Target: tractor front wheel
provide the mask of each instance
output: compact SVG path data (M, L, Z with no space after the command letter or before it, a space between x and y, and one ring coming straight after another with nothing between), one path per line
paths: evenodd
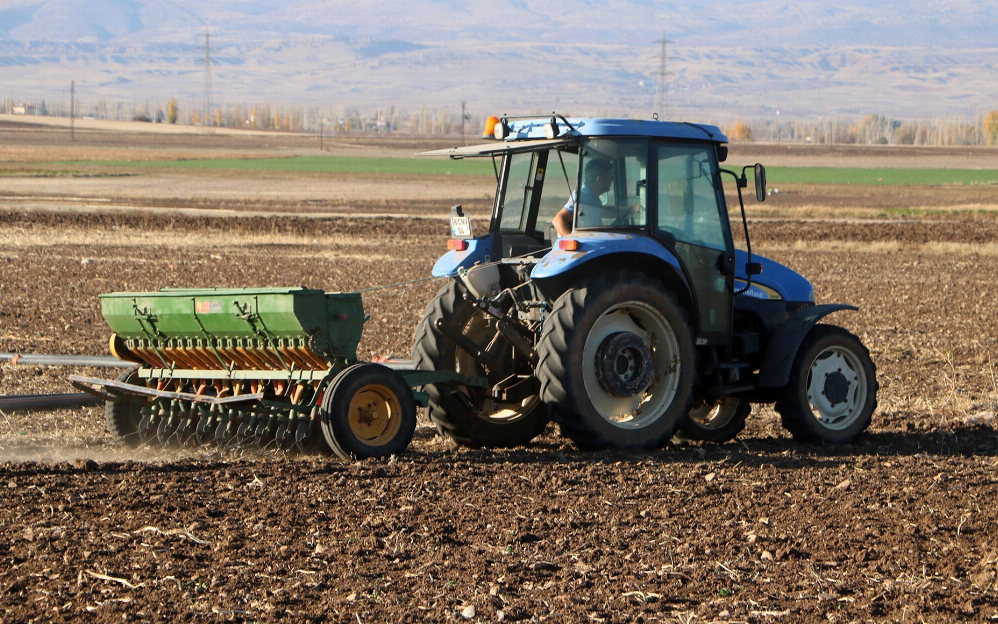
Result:
M870 424L877 402L878 385L875 366L867 349L856 336L842 328L830 325L816 325L809 333L800 346L792 365L789 383L781 392L775 406L784 426L795 439L808 442L841 444L854 441Z
M493 318L486 315L465 297L469 294L463 285L454 280L441 289L425 309L416 330L412 358L417 369L457 372L487 378L490 388L515 376L521 376L523 385L535 383L529 361L514 349L498 331ZM494 398L489 389L468 386L457 382L441 382L423 387L429 398L428 415L439 431L466 447L511 447L526 444L543 432L549 420L547 409L535 392L528 391L510 401ZM482 351L490 354L488 365L458 346L435 326L439 322L446 325L449 332L462 335Z
M564 433L580 446L590 448L656 448L665 444L676 432L690 408L696 383L697 355L685 312L659 282L639 273L624 270L595 276L581 287L568 290L559 298L545 321L538 349L537 375L541 382L541 395Z

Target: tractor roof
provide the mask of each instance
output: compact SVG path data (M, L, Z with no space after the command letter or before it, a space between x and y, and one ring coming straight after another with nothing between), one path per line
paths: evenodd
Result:
M488 156L525 151L574 143L583 137L652 137L727 143L728 139L717 126L684 122L599 118L572 118L554 117L558 127L558 138L549 138L545 126L554 119L549 116L541 118L503 118L509 130L505 140L496 140L486 144L435 150L416 154L420 156L448 156L453 159L479 156Z
M683 139L707 140L719 143L727 143L728 139L718 127L711 125L665 121L604 118L565 118L557 117L557 121L564 136L594 137L601 136L642 136ZM545 124L552 121L551 117L527 119L509 118L510 135L506 141L545 138Z

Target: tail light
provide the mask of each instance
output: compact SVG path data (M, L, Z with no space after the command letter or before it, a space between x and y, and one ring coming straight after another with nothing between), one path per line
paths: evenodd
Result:
M459 251L465 251L468 247L468 243L466 240L458 239L448 239L447 246L448 250Z

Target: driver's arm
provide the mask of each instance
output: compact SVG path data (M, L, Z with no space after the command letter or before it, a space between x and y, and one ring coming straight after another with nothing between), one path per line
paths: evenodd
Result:
M572 221L573 217L572 212L563 207L552 219L552 222L559 237L569 235L572 230Z

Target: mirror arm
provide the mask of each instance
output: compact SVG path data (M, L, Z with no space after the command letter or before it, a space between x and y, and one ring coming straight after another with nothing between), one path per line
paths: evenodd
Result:
M736 181L736 188L738 196L746 244L747 258L746 268L752 262L752 256L751 243L747 226L747 221L742 193L741 189L748 184L744 169L741 178L735 172L723 169L718 169L722 173L726 173L733 176ZM752 274L746 269L746 275L747 279L745 287L732 293L734 297L747 291L752 285ZM737 261L735 261L735 274L737 277Z
M736 187L739 189L747 187L747 177L744 168L741 176L737 176L739 175L733 171L725 169L719 169L719 172L726 173L730 175L735 179L736 183Z

